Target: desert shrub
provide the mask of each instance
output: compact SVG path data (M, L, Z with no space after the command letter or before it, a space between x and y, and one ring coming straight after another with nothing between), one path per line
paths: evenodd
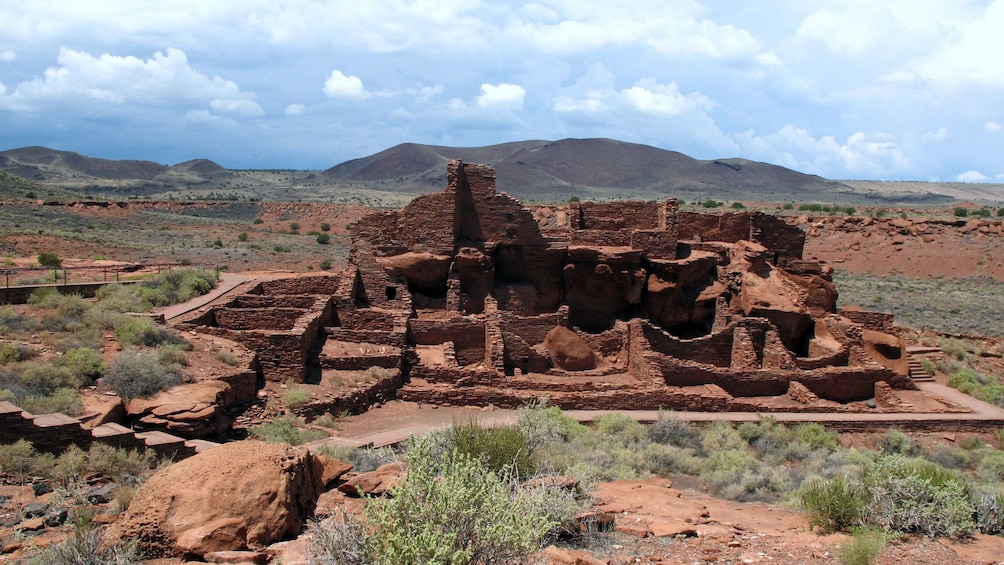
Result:
M87 451L85 466L85 470L90 473L98 473L107 477L118 478L129 476L137 478L145 478L152 474L153 470L165 464L160 460L152 450L144 450L140 451L117 448L101 443L94 443Z
M734 209L739 210L744 209L746 208L744 204L739 201L735 201L731 204L731 208Z
M367 565L372 562L371 551L367 544L369 536L365 524L352 514L340 509L321 522L313 522L308 527L310 541L309 552L311 565Z
M55 308L61 296L57 289L50 287L46 288L38 288L31 292L27 300L28 305L38 308Z
M821 424L814 422L809 422L805 423L799 423L792 428L792 433L795 440L803 442L812 449L824 449L828 451L835 451L840 446L838 435Z
M189 365L186 348L178 344L169 343L160 345L156 348L158 362L163 365L171 367L172 366L184 367Z
M976 468L977 476L988 483L1004 483L1004 451L994 450L987 450L987 452L982 454Z
M953 338L944 338L940 340L939 345L943 352L953 357L958 360L963 361L967 359L970 352L970 347L965 341Z
M915 441L899 430L894 429L890 429L878 446L880 451L887 454L897 454L907 456L919 456L923 454L923 450L917 445Z
M19 335L31 332L36 330L38 326L37 322L34 318L20 314L8 305L0 306L0 335L9 336Z
M374 448L362 448L343 446L325 445L320 448L320 452L333 458L353 465L353 470L357 472L365 472L372 471L386 464L399 461L399 456L394 450L388 447Z
M49 476L55 458L50 454L37 452L30 441L22 439L12 444L0 445L0 473L7 473L17 476L22 480L27 476Z
M700 446L700 436L689 423L684 421L676 413L660 410L657 419L647 430L648 438L657 443L683 448L696 448Z
M886 545L886 536L884 532L875 528L860 528L854 531L854 536L851 541L843 545L839 550L837 555L841 565L870 565Z
M815 478L809 480L798 490L797 497L799 504L808 517L810 526L826 533L841 531L848 531L852 528L860 525L866 515L867 507L867 494L861 486L841 476L836 476L830 479Z
M152 307L152 304L145 304L134 285L129 285L109 284L98 289L95 295L97 299L96 310L116 313L129 312L142 312Z
M249 237L247 232L245 231L246 232L242 232L237 235L237 238L239 242L247 242Z
M300 229L300 224L297 222L290 222L289 227L290 232L295 233Z
M677 473L696 476L700 474L705 464L704 458L700 457L694 448L685 448L653 442L645 451L645 456L648 462L647 469L654 474L661 476Z
M331 268L332 264L331 260L327 259L325 259L320 262L319 267L320 270L328 270Z
M528 449L533 452L544 445L553 442L564 442L585 432L587 428L566 415L557 406L547 406L545 400L523 406L518 411L517 425L522 432L526 440Z
M794 208L794 204L792 203L785 203L782 205L782 209L785 210L793 210Z
M63 542L50 546L30 562L35 565L139 565L143 562L139 557L137 546L137 540L116 544L108 544L103 542L103 530L98 527L93 527L88 524L79 524L75 529L74 535Z
M991 535L998 535L1004 532L1004 489L997 485L974 491L972 498L975 508L975 517L976 529L981 533Z
M227 365L234 366L238 365L240 361L240 357L232 351L228 349L218 349L214 351L214 357L219 361Z
M167 299L167 304L179 303L207 293L216 287L217 275L200 268L179 268L165 271L150 279L139 284L142 288L155 289L161 292Z
M330 235L326 233L321 233L316 236L316 242L319 244L326 244L330 243Z
M955 207L953 211L954 215L958 217L966 217L970 214L969 213L968 209L964 207Z
M61 260L55 252L42 252L38 254L37 259L39 265L46 267L57 268L61 268Z
M164 326L157 325L149 318L128 316L121 319L114 329L116 337L122 346L137 346L141 345L151 347L163 344L179 344L184 341L175 333Z
M606 436L617 439L626 443L635 443L639 442L646 437L646 431L645 427L632 417L623 414L615 413L607 413L601 415L594 420L594 426L597 432L602 436Z
M0 365L19 362L31 359L37 355L37 351L33 348L27 345L10 343L0 343Z
M501 476L512 474L521 478L532 476L537 470L525 436L519 428L510 426L495 428L484 428L477 421L471 420L463 423L453 423L447 435L448 449L473 458L480 462L485 468Z
M128 349L117 354L102 380L104 384L118 394L122 399L127 401L133 398L149 396L174 385L180 383L180 374L174 369L165 366L158 361L156 354L142 352L132 349Z
M46 395L38 396L30 395L18 398L17 402L20 407L31 414L46 414L59 412L67 415L74 416L80 414L83 410L82 400L76 388L63 387L57 389Z
M747 444L743 438L736 429L734 429L730 423L725 421L716 421L703 430L701 444L704 451L711 453L718 451L745 450Z
M79 382L78 387L88 384L101 376L105 369L105 364L104 359L98 351L90 348L74 348L65 352L56 362L68 370L75 382Z
M283 417L274 419L259 425L250 427L249 432L253 438L270 443L285 443L296 446L328 436L324 431L314 430L299 427L296 421L290 417Z
M949 375L947 384L959 391L989 403L1000 405L1004 405L1004 386L994 377L988 376L968 368L962 368Z
M474 458L459 452L451 452L442 463L434 457L432 442L421 438L411 444L408 453L408 477L393 490L391 498L371 500L366 507L366 516L374 531L370 538L374 562L381 564L418 563L461 564L514 562L539 549L540 543L555 525L525 492L506 483Z
M302 387L291 385L283 396L283 398L287 406L291 408L298 408L308 403L312 398L312 393L308 390Z
M927 461L908 459L900 455L889 455L879 458L865 474L864 480L870 499L869 509L870 520L885 528L908 533L919 533L929 536L965 537L975 530L974 509L969 499L966 484L959 476Z
M313 419L310 424L334 430L338 429L341 422L330 414L326 413L318 417Z

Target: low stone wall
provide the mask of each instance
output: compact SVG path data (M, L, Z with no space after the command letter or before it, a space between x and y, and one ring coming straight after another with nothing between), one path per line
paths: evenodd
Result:
M58 292L65 295L76 294L86 298L94 297L99 289L107 285L122 284L134 284L141 281L126 281L116 282L100 282L20 286L12 286L0 287L0 304L26 304L31 294L38 289L54 289Z

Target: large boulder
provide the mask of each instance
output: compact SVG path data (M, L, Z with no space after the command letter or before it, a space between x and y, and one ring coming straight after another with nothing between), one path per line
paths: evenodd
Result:
M132 399L126 405L126 412L131 420L140 428L164 430L173 434L189 438L204 438L216 436L228 430L232 422L226 412L230 387L227 383L216 380L208 380L195 383L180 385L145 398Z
M411 286L427 294L439 294L445 290L450 266L453 260L451 256L422 252L408 252L388 257L379 257L375 260L383 267L392 280L402 277L406 278Z
M318 465L308 451L285 445L248 440L222 445L172 465L155 474L136 493L127 511L109 530L110 540L137 540L141 550L148 557L172 557L208 551L240 550L259 547L297 535L313 512L322 488L322 465Z
M562 326L555 326L546 336L543 342L544 347L550 355L554 365L568 371L581 371L593 369L597 366L596 355L585 341L569 328Z

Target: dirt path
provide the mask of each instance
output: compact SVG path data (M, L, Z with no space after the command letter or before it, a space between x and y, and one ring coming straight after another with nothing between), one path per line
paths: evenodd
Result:
M169 321L176 318L207 305L228 294L243 283L253 280L247 277L231 273L221 272L217 286L207 294L197 297L185 302L165 307L156 311L164 316L165 320Z
M487 426L513 425L517 418L517 410L465 407L444 407L400 401L392 401L361 414L347 418L332 442L379 447L403 442L412 436L447 427L458 421L475 420ZM918 383L922 391L970 409L969 413L771 413L771 416L784 423L817 422L842 431L857 431L880 430L891 427L919 430L959 430L983 428L996 428L1004 426L1004 409L983 402L944 385L936 383ZM675 412L684 421L699 423L723 420L735 422L756 421L760 415L752 412ZM642 411L564 410L565 414L581 423L591 422L602 415L612 413L624 414L642 422L652 422L658 419L658 411Z

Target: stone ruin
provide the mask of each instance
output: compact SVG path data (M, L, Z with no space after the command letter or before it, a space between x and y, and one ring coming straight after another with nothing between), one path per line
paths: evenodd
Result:
M354 225L349 267L341 274L259 282L252 290L186 319L183 327L239 341L258 353L263 381L318 383L327 372L382 367L394 376L313 411L363 410L371 402L388 397L437 404L515 407L543 397L562 408L739 411L905 411L893 390L917 389L910 378L904 348L889 315L836 309L837 294L828 265L802 258L805 232L780 218L758 212L703 214L680 211L677 201L582 203L532 209L496 189L493 167L450 161L445 191L419 196L403 209L373 212Z

